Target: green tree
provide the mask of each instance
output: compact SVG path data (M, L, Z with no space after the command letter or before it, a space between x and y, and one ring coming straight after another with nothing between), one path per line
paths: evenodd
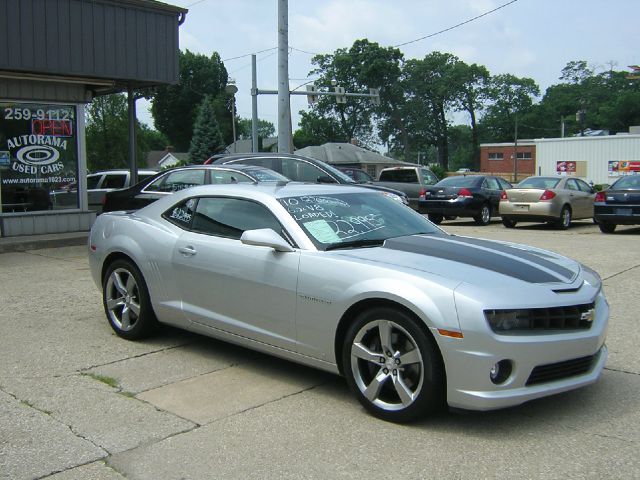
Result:
M469 167L477 171L480 169L480 154L478 124L478 115L480 111L484 109L489 96L489 89L490 75L488 70L483 66L475 64L469 65L461 61L457 61L454 66L454 75L459 83L457 101L457 110L465 111L469 114L471 130L471 162L463 165L455 165L455 168Z
M304 148L308 146L312 146L321 145L325 143L334 142L340 143L349 141L349 138L345 137L343 132L337 120L333 117L324 117L314 111L306 112L300 110L301 119L299 123L299 128L294 132L293 139L294 146L297 148Z
M104 169L129 167L129 129L127 97L121 93L96 97L87 107L86 114L87 118L86 133L87 163L89 170L94 171ZM167 144L167 139L160 133L143 124L136 122L137 153L138 167L145 166L145 158L148 151L163 149Z
M526 123L527 115L533 111L533 103L534 97L539 95L539 87L532 78L520 78L510 74L504 74L491 77L489 96L492 103L487 107L486 114L482 120L483 129L493 142L512 142L515 138L516 118L519 124L518 131L518 138L527 138L527 131L524 127Z
M408 60L405 66L406 83L410 101L415 107L410 109L422 117L422 127L412 132L421 134L428 143L438 148L438 162L443 168L448 168L448 127L447 112L454 110L461 96L462 89L460 80L457 76L459 61L457 57L448 53L432 52L421 60ZM431 130L431 135L427 130Z
M350 49L338 49L332 54L314 56L311 61L316 67L309 74L320 77L314 83L319 88L332 89L334 83L344 88L348 92L368 92L370 88L381 88L381 100L391 93L391 86L399 79L402 55L400 51L391 47L383 48L376 43L364 39L355 41ZM375 114L383 114L383 108L377 109L369 99L347 98L347 103L339 104L333 96L318 96L318 102L311 109L320 117L331 118L340 127L340 136L348 140L356 138L362 146L377 142L373 123Z
M218 153L224 150L225 146L215 115L215 107L213 99L207 95L198 110L198 114L193 129L193 135L189 151L190 160L194 163L202 163L214 154Z
M216 51L209 57L187 51L179 53L179 84L158 87L154 96L151 110L156 128L166 136L178 151L186 151L191 143L198 107L207 95L211 96L213 105L213 112L227 143L232 143L230 97L224 92L228 79L227 71Z
M238 139L246 139L244 140L252 139L252 120L250 119L238 118L236 127ZM274 124L266 120L258 119L258 137L262 139L275 136L275 128Z

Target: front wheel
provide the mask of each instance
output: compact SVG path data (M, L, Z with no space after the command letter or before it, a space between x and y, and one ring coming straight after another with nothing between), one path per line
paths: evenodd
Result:
M489 225L491 216L491 210L489 205L483 204L481 208L479 215L472 217L477 225L484 226Z
M599 228L602 233L613 233L618 225L611 223L607 223L601 222L603 223L598 223Z
M113 262L106 271L103 281L103 304L107 318L112 328L118 336L131 340L136 340L149 336L157 326L157 320L152 308L147 287L143 277L138 268L130 260L120 259Z
M385 307L370 309L360 315L348 330L344 341L342 359L344 372L348 385L363 406L375 416L388 421L399 422L407 422L434 412L444 405L445 391L444 369L437 345L429 333L424 331L413 317L403 311Z

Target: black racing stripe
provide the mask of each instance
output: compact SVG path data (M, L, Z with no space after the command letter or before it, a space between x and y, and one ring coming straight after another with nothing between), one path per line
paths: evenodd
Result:
M535 263L564 277L569 281L573 279L575 273L569 269L547 259L536 253L532 253L522 249L486 240L462 237L455 236L451 239L457 242L465 243L482 247L488 248L521 258L530 262Z
M481 251L474 247L457 244L432 237L412 236L387 239L382 248L421 254L428 256L445 259L473 266L492 271L531 283L557 283L559 279L545 271L523 262L514 259L497 252Z

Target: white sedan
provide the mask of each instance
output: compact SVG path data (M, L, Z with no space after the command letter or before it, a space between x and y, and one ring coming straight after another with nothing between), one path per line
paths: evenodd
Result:
M392 421L409 421L447 406L483 410L510 406L596 382L607 358L605 338L609 312L599 276L587 267L560 255L526 246L448 235L417 213L377 192L356 187L290 183L285 185L210 185L183 190L133 213L113 212L99 216L92 229L88 247L93 278L103 293L104 309L112 328L122 338L133 340L152 334L159 321L342 375L361 403L374 415Z

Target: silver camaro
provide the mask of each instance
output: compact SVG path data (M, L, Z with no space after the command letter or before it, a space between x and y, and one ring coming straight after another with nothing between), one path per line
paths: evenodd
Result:
M390 421L409 421L447 406L484 411L509 406L594 383L598 378L608 356L605 341L609 310L598 274L581 264L551 252L515 244L448 235L419 214L377 192L356 187L290 183L285 185L211 185L182 190L134 213L116 212L99 215L90 233L89 253L92 276L103 293L105 313L115 333L126 339L139 339L152 333L159 323L170 324L342 375L361 403L374 415Z

